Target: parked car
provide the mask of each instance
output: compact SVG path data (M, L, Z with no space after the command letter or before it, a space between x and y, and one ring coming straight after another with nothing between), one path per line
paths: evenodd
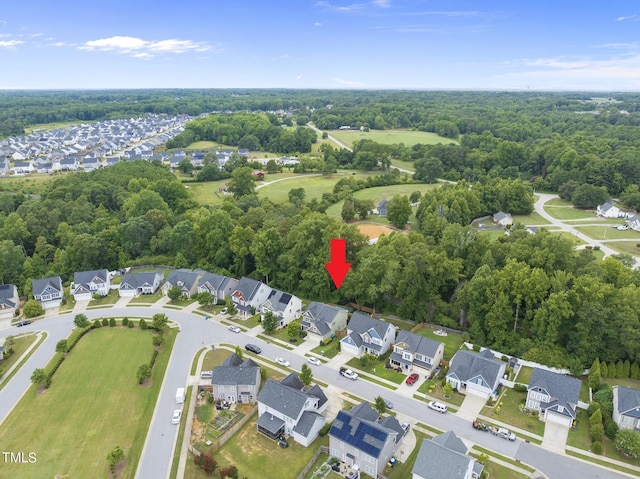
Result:
M515 441L516 437L514 433L509 430L505 428L500 428L493 426L490 430L493 435L501 437L510 441Z
M626 225L620 225L616 226L617 231L618 230L622 230L621 231L629 229L630 228Z
M322 364L320 360L314 357L308 357L307 360L308 363L318 366Z
M32 321L30 320L25 320L17 323L17 327L20 327L28 325L32 323Z
M238 327L233 325L230 325L228 329L233 332L236 333L240 333L241 331L242 330Z
M419 377L419 376L417 373L413 373L407 377L406 381L405 381L407 385L412 385L418 381Z
M289 361L281 357L277 357L279 358L276 358L276 362L281 365L286 367L290 366L290 365Z
M252 352L256 354L260 354L261 352L261 347L260 349L257 345L251 344L246 344L245 347L246 350Z
M172 424L179 424L181 419L181 415L182 413L181 409L177 409L173 411L172 421L171 419Z
M384 399L384 402L387 409L393 409L394 406L393 403L386 399Z
M345 377L351 380L357 380L358 378L358 374L349 369L348 369L341 367L340 370L340 374Z
M445 413L447 412L448 408L448 406L444 404L434 401L430 401L428 404L428 408L444 414Z

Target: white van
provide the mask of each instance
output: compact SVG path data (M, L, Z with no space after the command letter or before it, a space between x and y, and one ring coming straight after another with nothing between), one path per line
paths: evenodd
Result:
M448 409L448 406L438 402L432 401L428 403L428 407L431 409L441 413L446 413Z
M184 403L185 399L185 388L178 388L176 394L176 403L180 404Z

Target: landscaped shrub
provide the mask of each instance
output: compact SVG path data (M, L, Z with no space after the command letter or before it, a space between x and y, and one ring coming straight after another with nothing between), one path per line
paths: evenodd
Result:
M605 434L609 439L614 440L615 440L617 434L619 429L616 423L611 419L607 420L605 420Z
M129 321L127 325L128 328L133 328L135 325L133 321Z
M109 325L110 327L114 327L116 326L116 322L115 317L114 319L113 317L109 319Z
M107 318L103 318L102 321L102 326L106 327L107 326L109 325L109 320Z
M152 368L153 368L156 359L158 354L158 351L155 349L154 348L151 359L149 363L149 367Z
M603 447L601 442L599 441L594 441L591 446L591 451L595 454L602 454Z
M152 342L153 346L157 347L161 345L163 341L163 336L160 334L156 335L155 334L152 338Z
M329 431L332 425L332 421L331 423L327 423L320 429L319 434L319 435L323 437L328 434Z
M99 319L95 319L92 324L92 328L95 329L99 328L101 327L101 323Z
M139 384L142 384L145 380L150 378L151 376L151 369L149 365L147 364L141 364L138 369L136 376Z
M145 330L149 327L144 319L140 319L139 324L141 330Z
M122 325L124 326L128 326L129 322L129 319L126 317L125 316L122 320Z
M600 409L601 407L600 403L593 401L595 402L590 403L589 407L587 411L587 412L590 418L595 412L595 411Z
M517 392L527 392L527 386L523 384L516 383L513 388L514 391Z

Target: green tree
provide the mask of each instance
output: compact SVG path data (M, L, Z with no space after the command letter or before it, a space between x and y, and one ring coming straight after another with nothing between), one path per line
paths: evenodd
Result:
M588 383L590 388L595 391L601 383L601 373L599 360L600 359L596 358L593 363L590 369L588 377Z
M149 379L151 376L151 368L148 363L147 365L146 363L139 366L136 376L139 384L143 384L145 380Z
M409 199L406 195L394 195L388 204L387 209L389 222L398 228L403 229L406 225L412 212Z
M295 204L298 208L302 205L304 200L306 196L305 190L302 186L298 188L291 189L288 193L288 198L291 203Z
M601 378L609 378L608 366L607 365L605 362L603 362L601 363L600 364Z
M250 195L254 193L255 185L255 179L252 168L248 167L241 167L234 170L228 187L236 199L237 198Z
M609 195L605 187L599 187L585 183L575 188L571 198L573 205L579 208L594 208L598 205L605 203L609 199Z
M241 360L244 359L244 353L243 349L239 346L236 346L235 348L235 352L236 356L238 356Z
M56 352L65 353L68 351L68 347L67 340L65 339L61 339L56 345Z
M300 379L302 383L306 386L309 386L311 383L313 378L313 374L312 370L307 364L303 364L301 370Z
M451 383L447 381L444 385L443 388L443 394L447 396L449 396L451 395L453 391L453 387Z
M33 384L40 386L47 380L47 375L44 369L40 368L36 368L33 372L30 379Z
M295 338L299 336L300 334L301 329L300 324L300 320L296 320L291 322L287 325L287 333L290 338Z
M618 451L625 455L636 459L640 458L640 433L631 429L623 429L617 432L615 442L615 446Z
M25 317L30 318L36 317L42 315L44 312L42 305L40 302L34 299L31 299L26 302L23 307L23 312Z
M274 160L272 159L268 161L266 165L266 169L267 173L271 174L280 172L283 168Z
M74 318L74 323L76 327L80 328L84 328L88 326L89 326L89 321L86 315L82 314L77 314Z
M273 332L277 329L278 323L278 318L271 311L267 311L264 315L262 321L262 325L265 333L269 334Z
M124 461L126 457L124 451L118 444L114 449L109 452L106 458L109 464L110 470L113 475L115 475L115 469L117 465Z
M384 414L386 411L386 406L384 398L382 396L378 395L374 400L374 409L380 414Z
M162 313L158 313L153 315L152 320L152 329L157 330L155 331L161 332L164 327L168 324L168 317L164 314Z
M603 419L601 409L598 408L589 418L590 430L590 435L593 441L600 441L604 434Z
M348 195L344 200L343 206L341 212L341 216L344 222L348 222L353 220L356 216L356 210L354 201L352 197Z
M193 170L193 166L190 160L186 158L185 157L178 165L178 170L183 173L186 174L190 174Z
M203 306L210 306L214 304L215 298L211 293L207 291L204 291L197 294L196 298L199 304Z
M167 295L172 301L176 301L180 299L182 295L182 292L180 288L176 286L172 286L167 293Z

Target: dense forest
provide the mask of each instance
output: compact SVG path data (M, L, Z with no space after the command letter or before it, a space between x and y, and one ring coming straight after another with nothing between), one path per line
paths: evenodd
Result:
M412 319L465 329L475 343L555 366L588 367L597 356L604 361L640 361L640 272L631 269L631 260L623 256L599 261L589 249L575 251L571 241L543 230L533 236L516 224L510 235L493 240L469 226L472 219L501 210L528 215L532 210L534 188L552 189L582 205L616 194L632 208L640 201L639 96L616 93L615 100L591 100L589 94L515 93L221 91L107 92L78 93L78 98L64 103L65 93L43 94L42 112L57 104L61 111L80 108L82 95L88 95L86 105L102 104L102 114L140 114L136 109L162 105L178 109L192 101L202 109L223 112L192 122L187 129L194 138L240 143L257 141L261 148L279 148L282 132L292 136L308 128L286 129L279 126L290 116L300 127L310 121L325 128L335 125L374 128L403 127L435 132L452 139L451 144L403 146L361 141L350 152L324 146L312 167L329 174L337 167L384 170L366 182L352 178L339 181L332 193L306 200L303 190L289 195L291 202L280 204L254 195L250 169L240 162L231 174L230 192L220 207L194 204L183 184L162 165L145 162L122 163L103 170L60 177L45 186L40 197L0 193L0 282L17 284L21 294L29 294L32 279L58 273L68 282L75 271L101 267L114 268L153 262L183 267L198 267L223 274L252 276L307 299L339 303L354 302ZM416 181L431 182L443 177L456 182L423 193L411 233L395 233L371 246L355 227L323 214L328 205L344 199L346 204L354 191L378 184L406 183L408 178L385 171L395 158L414 163ZM334 289L324 266L329 256L330 238L345 238L352 269L339 290ZM0 103L12 100L17 109L22 93L0 95ZM301 135L298 153L312 140ZM35 95L23 112L36 107ZM123 100L129 95L141 95L137 101ZM282 108L289 113L267 113Z

